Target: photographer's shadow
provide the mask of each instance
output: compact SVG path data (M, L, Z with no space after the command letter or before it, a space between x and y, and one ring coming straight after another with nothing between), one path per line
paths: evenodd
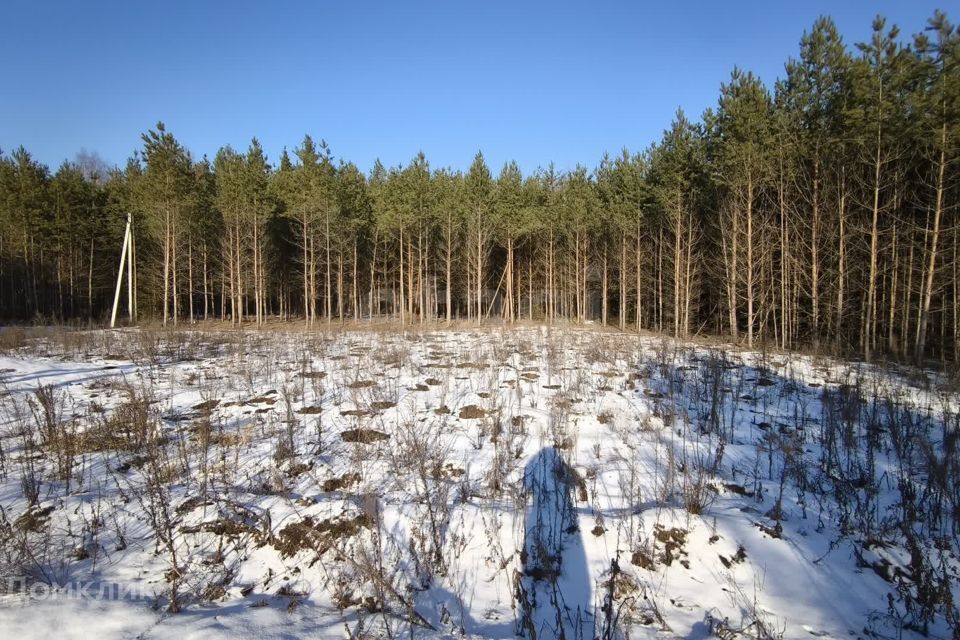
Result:
M529 638L589 639L593 637L594 623L590 577L575 502L576 498L587 499L583 480L554 447L544 447L526 466L524 480L527 508L524 533L524 543L521 555L523 574L517 576L515 588L518 608L517 634Z

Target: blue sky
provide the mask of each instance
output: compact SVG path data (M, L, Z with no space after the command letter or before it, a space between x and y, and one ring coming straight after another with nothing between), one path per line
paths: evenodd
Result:
M467 167L479 148L494 169L514 158L526 172L552 161L563 170L580 162L593 167L604 151L645 149L667 127L678 106L695 118L717 101L719 87L735 65L754 71L771 85L818 14L832 15L849 45L868 37L873 16L880 12L910 35L922 29L937 6L960 21L960 6L923 1L827 2L550 2L269 2L42 2L38 0L6 0L0 14L0 55L5 62L0 81L0 148L6 153L21 144L52 169L84 147L121 166L140 143L139 135L161 119L195 156L212 155L225 143L243 149L255 135L274 162L284 147L295 148L305 133L327 140L336 157L351 160L367 171L378 156L387 166L406 162L422 148L433 166Z

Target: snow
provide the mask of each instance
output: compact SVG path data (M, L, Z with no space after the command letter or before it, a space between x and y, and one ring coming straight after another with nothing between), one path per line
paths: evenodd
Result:
M529 326L515 329L268 331L79 331L67 340L50 334L0 358L2 375L0 504L12 531L0 569L10 580L0 599L0 636L5 638L86 637L108 638L355 637L412 631L416 637L568 637L704 637L728 633L787 638L897 635L890 621L907 617L909 584L886 581L875 568L884 562L907 571L912 553L890 523L899 505L899 461L888 442L834 464L869 469L870 490L841 500L839 484L820 471L832 450L824 444L832 421L852 410L845 433L859 443L890 436L883 420L906 418L937 448L958 410L957 393L936 373L886 368L807 355L758 352L601 330ZM153 522L146 451L121 447L136 398L143 398L165 449L164 488L181 575L180 613L168 613L171 557ZM55 401L57 428L78 434L67 483L49 448L34 461L40 484L39 504L31 508L22 491L30 464L23 428L43 418L36 391L41 384ZM949 536L949 550L941 554L957 600L957 541ZM941 611L929 629L936 636L951 633ZM862 521L876 523L875 531L852 528ZM939 532L923 529L927 543Z

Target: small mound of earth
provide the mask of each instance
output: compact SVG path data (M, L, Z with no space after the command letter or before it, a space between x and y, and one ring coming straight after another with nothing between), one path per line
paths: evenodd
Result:
M347 473L338 478L332 478L325 480L322 486L324 492L336 491L353 486L361 480L361 477L359 473L354 472L352 473Z
M381 441L389 439L389 435L379 431L371 429L352 429L341 432L341 437L343 441L353 443L372 444Z
M220 400L214 399L210 399L212 400L205 401L195 405L192 408L193 410L203 412L209 412L220 404Z
M359 533L362 528L370 528L370 519L362 513L353 517L342 517L315 522L309 515L299 522L287 524L280 532L277 540L274 545L280 552L282 557L291 557L301 550L312 549L321 554L330 549L337 540L353 537Z
M346 386L351 389L358 389L367 388L375 386L375 382L371 380L361 380L354 382Z
M487 415L486 411L476 405L467 405L460 408L459 417L462 419L479 419L483 418Z

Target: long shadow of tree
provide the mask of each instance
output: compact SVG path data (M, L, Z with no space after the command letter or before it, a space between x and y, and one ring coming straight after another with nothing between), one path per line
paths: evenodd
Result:
M518 577L515 587L519 610L517 633L530 639L543 638L576 639L593 637L594 618L591 606L591 584L574 501L574 492L583 490L583 481L554 447L545 447L526 466L524 479L527 507L522 553L523 575Z

